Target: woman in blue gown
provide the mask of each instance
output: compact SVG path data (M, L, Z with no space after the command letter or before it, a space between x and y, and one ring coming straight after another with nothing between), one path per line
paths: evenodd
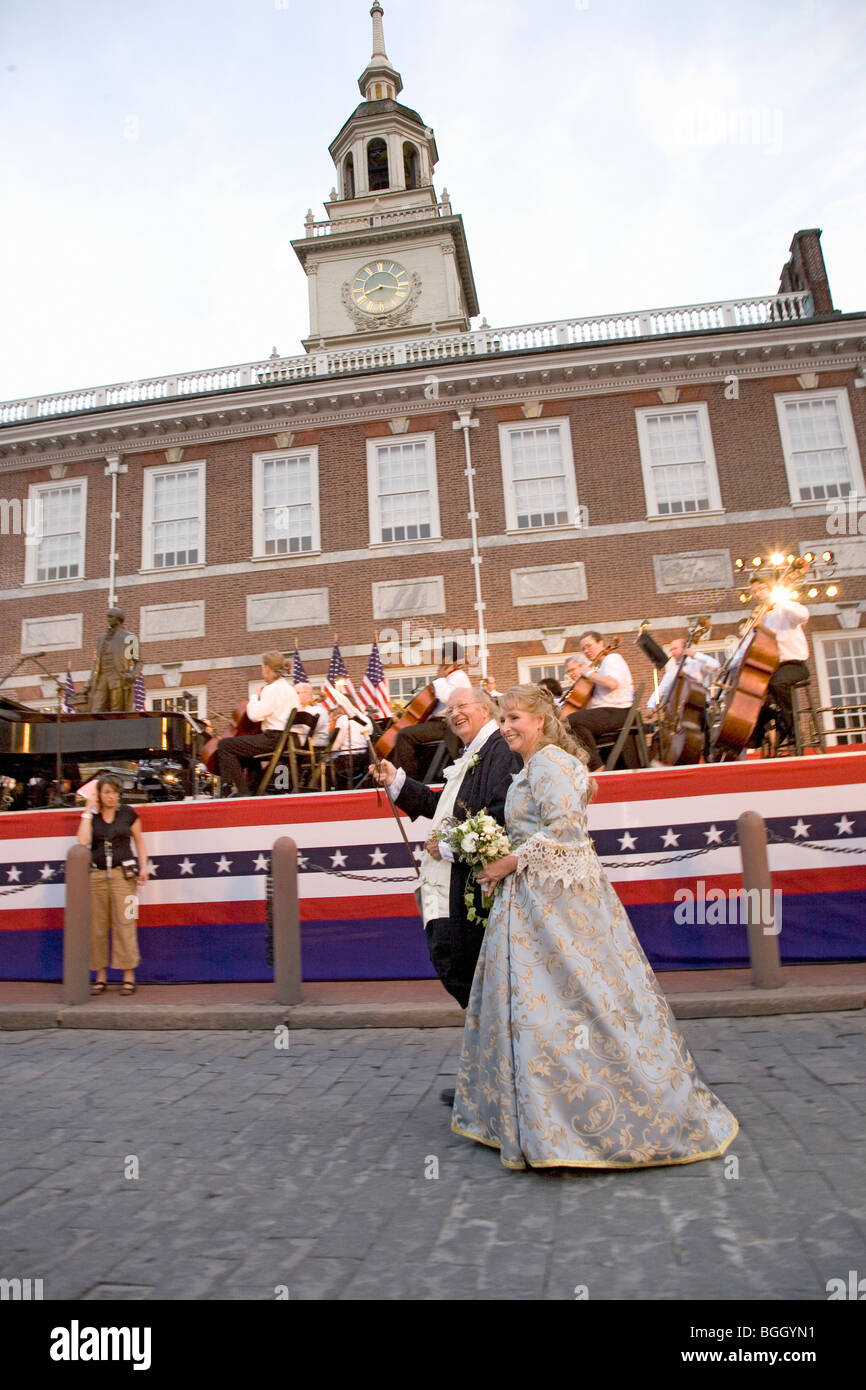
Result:
M452 1122L454 1132L499 1149L504 1166L630 1168L691 1162L723 1154L738 1132L737 1120L703 1082L623 908L597 858L586 825L586 808L594 788L581 752L560 719L549 693L531 685L511 689L502 702L501 732L525 764L513 781L506 803L506 824L513 852L482 870L478 881L496 891L469 1000Z

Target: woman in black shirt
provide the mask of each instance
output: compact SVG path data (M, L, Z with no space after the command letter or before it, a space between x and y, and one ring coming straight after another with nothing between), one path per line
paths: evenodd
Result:
M120 783L113 775L103 775L98 780L95 795L88 798L77 836L80 843L91 848L91 969L97 973L90 989L93 995L103 994L107 988L108 946L109 927L112 935L111 967L123 971L122 998L135 993L135 969L140 962L137 938L138 899L133 883L143 886L148 880L148 859L137 811L120 802ZM135 845L137 865L133 859L130 836Z

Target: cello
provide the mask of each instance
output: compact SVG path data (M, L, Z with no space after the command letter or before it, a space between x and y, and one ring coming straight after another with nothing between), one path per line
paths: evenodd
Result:
M595 684L587 676L580 676L572 685L563 699L560 709L560 715L563 720L567 720L568 716L585 708L596 688ZM601 653L590 662L585 669L594 670L598 668L605 657L619 647L620 639L615 636L603 649Z
M738 756L749 742L764 704L770 680L780 662L775 634L761 625L762 621L776 601L772 598L768 602L761 603L746 624L737 647L719 676L718 693L711 709L711 760L721 761L729 755ZM791 580L799 580L809 567L811 557L792 560L778 583L782 585Z
M705 716L707 697L703 683L685 674L684 666L693 643L699 641L710 630L709 618L698 618L688 633L685 648L678 664L671 691L664 704L660 706L657 730L660 760L668 765L691 765L699 762L705 747Z
M235 707L232 712L227 731L218 737L213 737L204 744L199 755L199 761L203 763L211 775L215 776L217 772L217 747L221 738L258 734L261 730L261 725L252 721L247 715L247 699L242 699Z

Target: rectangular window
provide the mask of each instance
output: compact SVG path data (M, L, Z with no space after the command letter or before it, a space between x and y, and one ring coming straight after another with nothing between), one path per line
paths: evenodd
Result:
M519 678L522 683L537 684L541 679L550 678L557 679L565 688L570 682L565 670L564 661L545 663L539 663L530 659L521 658L518 662ZM576 648L576 639L573 644Z
M858 634L849 636L823 637L816 644L822 686L826 686L826 696L822 694L822 702L831 708L831 713L825 717L824 729L834 744L866 743L866 636Z
M178 568L204 563L205 471L205 465L203 461L187 465L145 469L142 536L143 545L142 569Z
M430 668L428 672L423 668L414 668L412 674L393 675L386 673L389 695L389 699L408 703L415 692L435 677L435 668Z
M155 713L165 713L177 711L186 711L194 716L205 717L206 713L206 687L195 687L191 689L187 687L182 691L175 694L146 695L147 708Z
M825 502L844 498L853 492L863 492L863 477L853 427L847 393L840 391L776 397L776 404L792 502Z
M638 410L636 414L648 516L663 518L721 510L721 503L706 405L700 404L678 411L650 409Z
M542 425L502 424L499 428L507 529L513 531L577 525L577 496L568 421L552 420Z
M31 485L28 499L29 528L25 583L48 582L81 578L84 573L86 498L86 480L82 479L67 483Z
M254 535L254 555L258 558L311 554L320 550L320 527L318 473L318 450L314 448L275 455L253 455Z
M368 484L371 524L371 543L401 543L440 538L440 530L434 440L433 434L409 436L398 442L383 442L378 439L368 440Z

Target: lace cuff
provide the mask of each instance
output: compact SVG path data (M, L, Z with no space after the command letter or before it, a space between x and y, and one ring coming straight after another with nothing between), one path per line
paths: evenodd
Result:
M513 851L517 861L517 872L528 872L540 878L558 883L569 889L584 889L589 886L599 890L602 883L602 870L592 843L588 841L578 844L563 845L538 832Z

